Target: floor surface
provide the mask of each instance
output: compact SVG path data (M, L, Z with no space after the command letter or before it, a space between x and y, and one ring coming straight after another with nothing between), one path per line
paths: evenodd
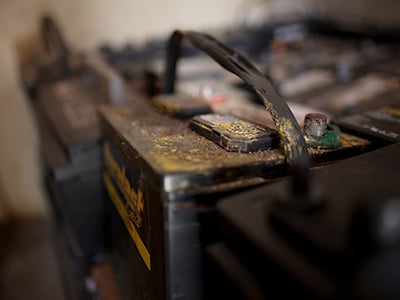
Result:
M107 260L94 266L89 270L85 272L79 262L69 250L65 235L56 222L48 220L21 223L0 227L0 300L25 300L29 299L52 300L116 300L121 299L111 261Z
M0 299L9 300L24 300L28 299L55 300L66 300L65 295L65 290L60 269L59 259L54 241L54 232L50 221L37 221L11 225L0 228Z

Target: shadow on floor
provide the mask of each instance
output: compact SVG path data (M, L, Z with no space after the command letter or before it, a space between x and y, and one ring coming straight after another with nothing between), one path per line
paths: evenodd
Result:
M9 225L0 227L0 299L7 300L31 299L52 300L66 300L64 287L59 264L59 259L54 241L54 233L51 221L46 220L36 221Z

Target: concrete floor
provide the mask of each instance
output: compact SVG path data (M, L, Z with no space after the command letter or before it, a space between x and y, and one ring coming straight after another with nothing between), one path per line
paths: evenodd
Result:
M82 299L87 298L82 273L77 264L73 262L72 257L67 254L58 235L55 224L49 220L40 220L42 221L27 222L9 225L0 227L0 299L7 300L31 299L52 300ZM76 279L74 281L68 280L72 277ZM82 281L77 279L82 277Z
M23 300L30 299L53 300L57 299L62 300L66 300L65 291L65 287L63 283L59 260L54 241L54 231L50 221L35 221L0 227L0 299L7 300Z
M41 220L14 224L0 227L0 300L24 300L28 299L53 300L117 300L121 298L111 262L107 260L102 263L93 266L90 271L85 272L77 259L69 249L65 234L59 224L50 220Z

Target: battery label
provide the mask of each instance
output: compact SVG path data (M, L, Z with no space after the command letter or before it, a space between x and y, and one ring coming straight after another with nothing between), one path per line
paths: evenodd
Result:
M114 157L109 142L104 142L104 156L106 168L108 172L103 172L103 180L108 193L124 223L136 247L148 270L151 270L151 259L147 244L143 241L143 237L148 238L145 240L149 241L149 233L147 221L144 220L145 204L143 193L143 185L140 179L135 182L128 180L136 177L131 176L130 177L122 163L118 163L116 158Z

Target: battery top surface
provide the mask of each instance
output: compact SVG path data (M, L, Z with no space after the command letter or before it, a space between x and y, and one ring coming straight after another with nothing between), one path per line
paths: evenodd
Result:
M100 99L96 99L96 95L90 93L84 85L78 78L73 79L68 79L47 85L42 87L38 101L39 110L41 110L64 147L70 147L74 145L85 143L97 140L101 137L101 130L99 124L97 113L97 105L101 103Z
M124 158L137 157L150 168L150 173L154 181L158 181L160 177L164 184L164 190L171 191L185 189L192 187L232 181L238 178L252 178L275 170L284 166L284 154L278 150L271 150L248 153L235 153L229 152L193 131L189 127L188 121L171 118L153 110L150 103L143 103L143 105L120 106L116 107L106 106L101 109L102 115L107 125L106 130L106 140L114 140L119 151L124 147ZM111 126L111 131L107 130Z
M231 152L225 150L213 142L201 136L189 128L188 120L175 119L164 115L155 110L148 99L138 96L131 105L115 106L103 105L100 110L104 123L106 141L111 140L124 155L125 160L135 160L136 168L151 170L146 174L151 174L155 182L163 182L164 191L171 192L192 188L255 178L282 171L285 165L285 157L282 149L278 149L259 151L249 153ZM370 142L353 136L343 135L342 144L340 150L366 146ZM329 161L329 150L309 149L311 155L315 157L323 157Z

